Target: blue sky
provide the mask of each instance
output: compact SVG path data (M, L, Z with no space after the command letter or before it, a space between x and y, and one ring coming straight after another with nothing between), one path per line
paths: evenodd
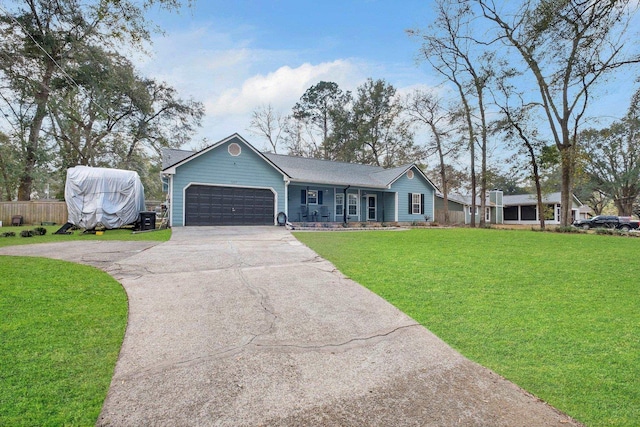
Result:
M336 82L345 90L353 90L369 77L384 79L403 92L420 85L433 85L438 83L417 60L419 41L406 36L405 29L426 26L432 10L428 1L407 1L399 2L367 0L345 1L211 1L199 0L192 9L185 9L179 14L157 13L152 17L165 31L165 36L155 36L150 58L139 58L135 61L144 73L166 81L178 89L183 96L190 96L204 103L208 114L196 139L206 138L212 142L223 138L234 132L251 137L247 129L251 112L261 105L271 104L278 110L287 114L306 89L322 80Z
M400 93L407 93L418 87L434 87L440 83L440 79L417 60L420 41L407 36L405 30L412 28L427 28L433 14L430 0L406 0L399 1L355 0L294 1L288 0L260 1L238 0L196 0L195 6L178 14L156 13L150 17L165 30L165 36L155 36L150 58L139 56L134 60L144 74L166 81L177 89L183 97L191 97L205 104L206 116L193 145L198 145L203 138L215 142L235 132L245 136L259 148L264 148L261 141L247 130L252 110L269 103L278 111L287 114L306 89L322 80L336 82L344 90L353 90L368 78L382 78L396 87ZM633 84L634 77L640 75L636 66L629 69L609 86L599 90L600 100L592 106L594 113L619 117L625 113L630 95L637 85Z

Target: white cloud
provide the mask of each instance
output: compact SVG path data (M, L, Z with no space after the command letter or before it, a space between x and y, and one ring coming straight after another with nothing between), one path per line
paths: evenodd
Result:
M337 60L314 65L306 63L294 68L283 66L272 72L253 76L244 81L241 86L226 89L217 97L207 104L207 110L215 115L224 114L236 114L249 113L260 105L271 104L277 109L290 109L308 88L322 80L335 82L342 87L350 87L362 80L363 77L358 66L349 60Z

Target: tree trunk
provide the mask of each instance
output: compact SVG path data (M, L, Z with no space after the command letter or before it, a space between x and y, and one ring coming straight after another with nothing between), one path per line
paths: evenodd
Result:
M45 72L38 91L35 96L37 108L33 119L31 125L25 153L25 161L20 181L18 192L18 201L28 201L32 192L33 178L33 174L35 170L37 161L37 153L39 149L39 136L44 119L47 113L47 106L50 92L49 88L55 64L51 60L47 61Z
M562 179L561 186L561 219L560 217L561 226L570 226L572 223L571 211L572 205L572 192L573 158L571 146L560 146L561 162L561 175Z
M438 150L440 161L440 174L442 185L443 196L443 200L444 208L443 206L444 216L444 222L449 225L450 221L450 218L448 206L448 185L446 173L446 168L444 162L444 156L441 148L438 142Z
M476 85L476 89L478 96L478 104L481 117L481 189L480 193L481 203L480 227L484 227L486 223L485 213L486 209L487 173L487 133L486 118L484 109L483 92L483 88L481 83L478 83L477 76L475 79Z

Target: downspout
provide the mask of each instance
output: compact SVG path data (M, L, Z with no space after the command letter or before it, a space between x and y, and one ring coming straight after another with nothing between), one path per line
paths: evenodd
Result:
M306 186L305 205L306 206L307 220L308 221L310 220L309 205L308 199L309 193L309 186Z
M347 223L347 212L348 208L347 191L350 187L350 185L348 185L345 189L344 187L343 194L344 194L343 199L344 206L343 207L343 224L346 225Z
M284 211L286 215L287 219L287 222L289 219L288 200L288 196L290 180L286 179L285 180L285 185L284 204Z
M168 185L168 198L167 202L169 203L169 209L168 216L169 214L168 223L168 227L172 227L173 225L174 206L173 199L174 175L172 174L167 177L169 178Z

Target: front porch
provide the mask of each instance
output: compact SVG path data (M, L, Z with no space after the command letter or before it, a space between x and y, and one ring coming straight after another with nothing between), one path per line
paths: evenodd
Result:
M288 187L287 208L287 217L289 222L298 224L307 227L322 227L329 228L354 223L382 223L396 220L396 192L384 191L376 189L357 187L332 187L313 185L292 185Z

